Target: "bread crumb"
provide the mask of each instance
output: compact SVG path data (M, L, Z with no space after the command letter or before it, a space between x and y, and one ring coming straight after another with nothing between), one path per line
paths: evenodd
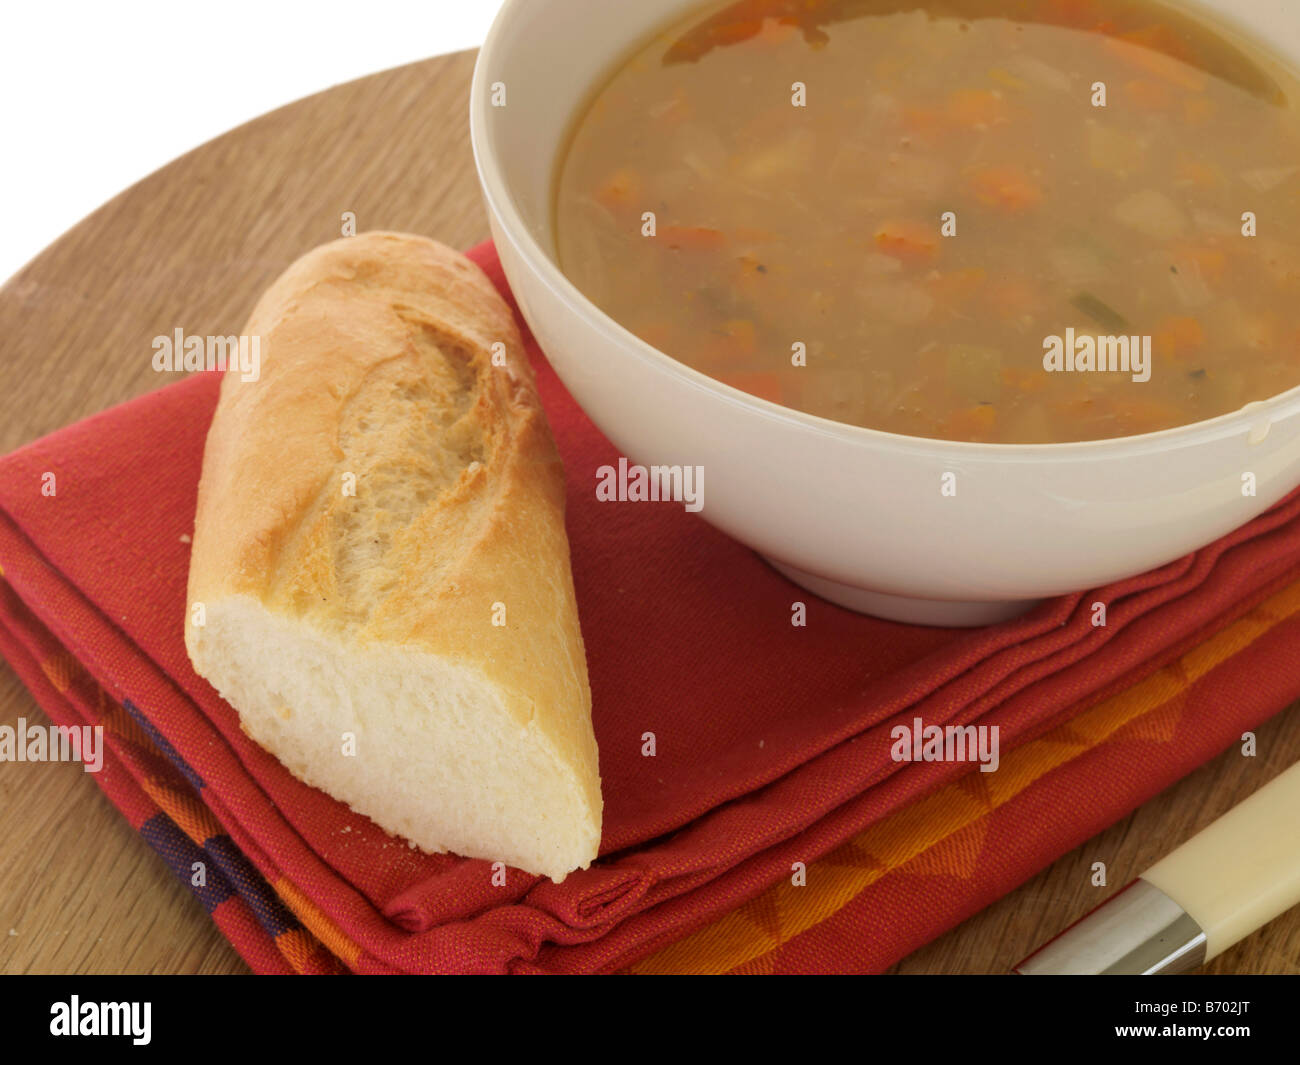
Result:
M188 534L181 534L179 538L180 542L183 543L188 544L192 542L191 536Z
M17 929L11 928L8 933L8 936L12 937L16 937L18 934Z

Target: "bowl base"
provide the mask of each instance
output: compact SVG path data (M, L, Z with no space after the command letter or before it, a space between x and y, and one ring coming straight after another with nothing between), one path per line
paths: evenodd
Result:
M798 585L835 604L857 612L888 620L937 627L976 627L1007 621L1024 614L1039 604L1042 600L988 601L953 601L912 598L886 594L828 580L772 560L766 559L776 570Z

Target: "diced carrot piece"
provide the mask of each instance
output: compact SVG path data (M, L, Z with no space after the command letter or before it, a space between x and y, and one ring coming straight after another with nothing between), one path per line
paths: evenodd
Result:
M980 267L945 272L927 282L927 287L939 307L960 309L968 305L985 284L987 277L986 271Z
M759 41L766 45L773 46L780 45L795 35L798 31L798 23L795 19L767 17L763 20L758 36Z
M1227 257L1224 251L1210 246L1187 244L1178 244L1172 250L1177 257L1190 261L1196 266L1201 278L1206 281L1216 281L1221 279L1226 267Z
M1211 248L1200 248L1190 254L1200 268L1202 278L1208 281L1215 281L1221 279L1225 270L1227 255L1222 251Z
M1279 285L1288 285L1293 282L1300 282L1300 253L1279 241L1260 244L1260 260L1275 283Z
M741 294L750 300L771 299L774 294L773 288L768 284L770 276L767 268L757 256L751 253L740 256L736 259L736 270L731 279L732 283Z
M1186 419L1184 413L1172 404L1150 399L1125 399L1114 401L1111 405L1111 412L1122 428L1130 432L1147 432L1170 428L1183 423Z
M1063 427L1072 425L1077 429L1080 423L1086 424L1097 419L1102 412L1097 402L1090 396L1073 395L1068 397L1048 401L1048 408L1054 420L1063 423Z
M614 209L631 206L639 196L641 191L641 181L637 174L629 169L623 167L610 176L596 192L596 199L605 206Z
M705 332L700 338L697 352L701 366L707 370L723 369L729 367L742 367L751 363L757 350L757 329L751 320L730 320L716 328Z
M745 254L737 258L737 263L739 264L741 276L748 277L754 275L762 275L765 271L761 268L763 264L757 256L753 254Z
M933 259L938 251L940 237L935 226L911 220L892 220L880 226L875 233L875 242L882 252L900 259L912 261Z
M754 40L765 45L778 45L788 40L798 31L799 19L788 15L767 14L764 9L779 5L766 4L750 5L747 12L743 7L734 12L738 17L729 22L712 27L708 32L713 45L728 45Z
M1135 107L1142 111L1153 112L1161 112L1169 110L1174 106L1174 92L1167 82L1145 78L1128 81L1124 86L1125 94Z
M658 230L659 237L670 249L689 251L714 251L722 249L726 244L726 236L719 230L706 227L668 226Z
M1216 189L1222 184L1222 176L1217 168L1209 164L1193 159L1184 159L1178 164L1177 173L1179 179L1187 182L1200 189Z
M971 177L971 186L976 196L982 203L1010 213L1016 213L1035 208L1043 199L1042 189L1030 176L1020 169L1013 166L999 166L978 171Z
M1010 109L1005 99L995 91L978 89L961 89L949 94L947 113L953 122L965 128L989 127L1010 122Z
M712 43L716 45L726 45L738 43L754 38L762 32L763 20L759 19L748 19L714 26L710 29L709 36Z
M717 375L718 380L750 394L779 404L784 402L784 387L779 374L768 371L732 373Z
M1000 374L1002 383L1007 387L1023 393L1034 393L1042 391L1046 386L1047 382L1045 373L1009 367L1004 367Z
M983 404L959 410L951 414L944 422L944 431L955 439L971 441L987 440L995 430L997 422L997 411L992 405Z
M990 306L1003 320L1013 320L1032 313L1041 306L1037 288L1029 280L1022 278L1008 278L999 280L989 286L987 298Z
M902 111L902 124L908 134L930 141L936 141L948 132L949 124L946 114L932 108L904 107Z
M1154 334L1152 342L1154 353L1164 358L1181 360L1205 345L1205 335L1202 325L1196 318L1189 316L1170 316L1162 320Z
M749 352L754 349L756 336L756 327L753 321L749 319L733 319L724 323L723 330L728 336L743 339Z
M730 320L724 323L721 329L721 333L728 343L730 350L739 356L744 357L752 356L756 352L757 342L757 331L753 320L743 320Z
M1024 90L1028 88L1028 83L1016 77L1002 68L990 68L989 73L990 80L1006 88L1017 90Z
M784 0L743 0L730 6L722 13L700 24L673 44L663 58L669 64L697 60L713 49L752 40L768 31L765 23L793 24L797 26L803 17L811 16L824 0L803 0L800 4L792 5ZM804 9L791 15L790 6Z

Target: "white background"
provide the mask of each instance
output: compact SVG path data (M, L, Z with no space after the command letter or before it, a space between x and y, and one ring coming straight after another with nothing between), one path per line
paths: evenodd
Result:
M84 0L6 0L0 28L0 166L0 284L64 231L118 192L187 151L267 111L339 83L419 59L481 45L501 0L227 0L198 4L190 0Z

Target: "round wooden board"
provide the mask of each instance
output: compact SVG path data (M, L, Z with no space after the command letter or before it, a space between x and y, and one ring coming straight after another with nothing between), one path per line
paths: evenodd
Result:
M265 116L190 153L127 191L67 233L0 289L0 453L166 382L151 368L151 338L179 327L198 335L237 333L260 292L301 252L339 235L343 212L355 212L359 229L411 230L466 248L488 236L471 154L467 118L474 52L440 57L338 87ZM11 973L246 972L246 967L194 899L78 767L49 765L0 765L0 971ZM994 972L1005 969L1168 850L1300 757L1300 707L1292 707L1259 732L1260 757L1249 761L1230 751L1058 862L1013 893L896 966L901 973ZM1300 909L1240 944L1208 968L1217 972L1300 973ZM44 717L7 665L0 665L0 724ZM1111 888L1091 887L1091 866L1105 861Z

